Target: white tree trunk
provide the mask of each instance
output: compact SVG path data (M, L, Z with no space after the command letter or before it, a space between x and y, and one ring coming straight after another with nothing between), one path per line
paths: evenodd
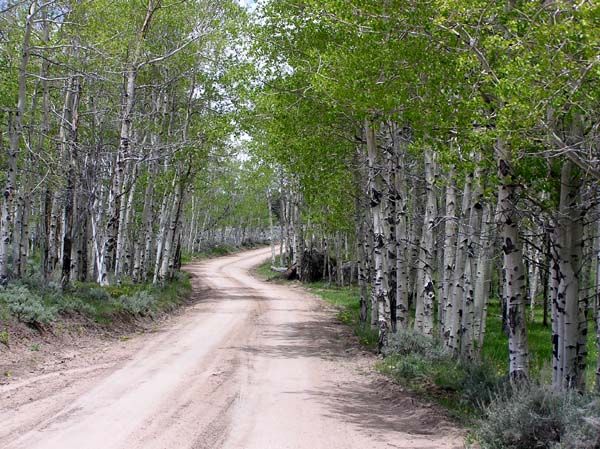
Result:
M408 302L410 273L408 265L407 222L407 203L408 189L407 184L405 163L406 148L408 144L408 139L402 135L398 135L398 142L396 154L396 162L397 164L395 176L396 206L396 313L396 320L398 329L406 329L409 325L409 304Z
M163 248L167 237L167 224L169 221L169 215L168 211L170 210L168 206L171 196L169 192L165 192L163 198L160 210L158 233L156 244L156 251L154 271L153 282L154 285L158 284L160 280L160 271L163 254Z
M183 186L181 185L176 186L172 209L169 215L171 217L168 231L165 239L161 265L159 276L159 280L163 282L169 278L172 270L174 253L178 232L178 228L180 217L181 203L183 199Z
M444 336L448 327L446 313L450 299L450 294L452 290L452 284L455 273L456 246L457 238L458 224L456 210L456 186L454 165L452 166L447 175L445 203L444 230L443 265L441 296L439 304L440 309L440 334Z
M34 19L37 12L37 1L31 1L28 13L25 19L25 23L18 76L18 92L16 112L13 117L9 116L9 137L8 170L7 181L5 186L2 210L2 220L0 224L0 237L2 241L0 245L0 284L5 285L8 281L8 263L9 245L11 234L10 227L12 202L17 188L17 160L23 132L23 121L27 96L26 86L27 78L27 69L31 53L30 42L34 23Z
M494 248L495 228L493 224L493 218L490 206L485 203L481 224L481 246L477 260L477 268L474 289L474 314L473 333L474 339L477 343L477 350L481 350L483 344L486 328L487 310L490 288L493 253Z
M469 213L469 221L467 235L468 236L464 278L461 332L461 353L467 358L472 358L474 354L474 344L475 334L473 328L475 320L475 288L477 273L477 266L478 256L480 252L480 237L482 210L483 208L482 199L483 193L481 181L481 169L477 166L474 176L474 186Z
M527 334L525 315L526 302L525 283L525 270L522 253L522 245L518 229L519 221L516 208L516 191L517 187L513 179L512 164L512 158L510 152L501 141L497 141L496 147L500 184L498 192L498 217L500 233L502 239L504 282L503 294L508 310L509 352L509 375L512 380L518 380L527 379L529 372L529 360Z
M533 321L535 315L536 299L540 276L540 251L532 245L528 245L528 256L529 260L528 271L528 278L529 282L528 295L530 303L530 317ZM538 231L537 226L533 230ZM539 242L535 242L540 246Z
M579 273L582 255L583 228L579 205L579 177L576 169L571 162L567 160L563 164L561 172L561 190L557 224L554 231L554 243L557 273L556 299L553 303L553 316L557 322L556 331L553 335L553 367L556 371L553 376L553 384L556 389L584 388L584 378L581 372L581 356L585 354L585 345L581 348L580 337L582 332L587 333L587 322L581 322L580 298L579 294L580 286Z
M464 290L464 275L467 256L468 234L467 212L470 208L472 191L473 174L469 174L465 181L462 198L461 209L461 214L458 225L457 240L455 253L454 270L449 288L449 296L444 314L446 325L445 324L444 340L445 344L448 349L456 354L460 351L461 324Z
M273 219L272 206L272 197L271 190L270 187L267 191L267 201L269 221L269 233L270 237L271 257L271 262L274 266L276 261L275 246L275 239Z
M372 302L373 307L376 307L378 313L377 322L379 333L378 349L380 351L387 346L388 332L388 321L386 315L386 299L383 271L383 253L385 249L384 237L382 191L380 179L381 175L377 165L378 161L377 152L377 147L375 131L367 119L365 122L365 130L367 145L368 162L369 172L369 194L373 227L373 249L374 271Z
M437 215L437 207L435 189L435 153L429 148L424 149L424 159L426 190L426 200L424 220L420 245L418 265L418 287L416 301L415 324L415 329L426 335L432 335L434 324L434 311L435 289L433 278L434 248L435 242L435 222Z
M595 294L596 341L597 351L597 361L595 385L596 391L600 393L600 221L599 219L596 225L597 232L596 246L595 250L596 254L596 271ZM598 208L600 211L600 206Z

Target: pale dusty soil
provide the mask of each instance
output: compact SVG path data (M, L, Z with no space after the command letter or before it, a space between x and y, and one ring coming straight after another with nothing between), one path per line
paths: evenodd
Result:
M171 449L199 448L252 449L335 449L369 448L456 449L463 447L463 433L434 407L421 403L373 371L374 356L361 350L347 328L336 321L334 311L300 288L265 283L252 277L248 271L267 257L269 249L261 249L187 266L192 275L196 302L182 313L150 330L126 340L86 337L79 346L71 344L65 354L39 354L39 361L0 384L0 448Z

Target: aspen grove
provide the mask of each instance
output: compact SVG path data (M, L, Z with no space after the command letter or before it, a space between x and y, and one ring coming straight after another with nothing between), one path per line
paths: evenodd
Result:
M323 274L339 284L359 283L361 321L379 332L378 348L383 352L396 332L407 327L440 340L459 359L478 360L485 338L489 301L500 300L503 326L508 339L510 379L518 381L531 377L527 325L537 307L544 307L544 322L551 326L552 383L557 390L585 390L590 338L600 344L600 299L600 142L599 138L600 8L596 2L548 1L404 1L360 2L275 0L264 3L257 14L252 54L258 66L246 125L257 154L274 167L273 188L281 192L282 244L288 248L287 263L300 279L313 280L316 254L325 254ZM587 380L600 391L600 359L594 380Z
M557 391L600 389L600 358L590 362L591 340L600 349L600 5L592 1L386 0L382 1L276 0L258 2L252 14L233 0L133 1L0 1L0 143L3 193L0 216L0 283L3 287L34 275L66 292L79 281L108 286L124 282L164 284L173 278L183 259L216 242L241 246L247 242L271 241L273 267L303 281L327 279L340 285L358 284L361 324L377 331L379 352L385 353L395 335L408 328L439 341L457 360L478 361L485 342L489 303L498 300L509 348L508 375L514 383L531 379L528 325L541 307L550 332L552 384Z
M224 239L234 226L245 232L248 238L255 238L266 223L266 207L251 209L258 196L249 189L223 204L222 196L228 181L244 173L243 163L235 157L237 151L231 139L234 96L229 76L236 57L229 49L244 11L234 2L208 0L176 2L153 0L143 2L67 1L0 1L0 107L3 197L0 231L0 284L35 274L66 289L74 282L94 281L103 286L124 281L163 283L172 277L183 253L197 252L205 239ZM236 212L232 221L227 210ZM236 242L246 236L234 235Z

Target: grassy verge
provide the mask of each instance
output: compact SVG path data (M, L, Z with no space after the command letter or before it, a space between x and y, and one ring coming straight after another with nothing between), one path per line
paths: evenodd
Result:
M489 304L486 326L486 337L479 361L461 360L448 353L440 342L409 330L399 332L392 337L384 359L377 364L377 369L414 392L438 403L447 409L451 415L472 430L474 438L486 449L530 449L534 447L554 449L600 449L600 399L592 394L570 394L558 393L547 386L550 381L551 343L551 328L542 324L542 308L535 309L533 317L528 317L528 334L531 357L532 382L515 390L507 381L508 367L508 340L502 329L502 317L498 300ZM308 289L339 309L338 318L353 329L363 345L374 349L377 341L377 333L359 323L359 293L356 287L341 288L322 282L307 285ZM588 385L592 386L597 354L595 338L590 336L588 351ZM282 279L270 270L270 262L257 267L256 273L264 279ZM590 334L594 335L595 326L590 321Z
M543 309L539 307L534 310L533 320L528 310L527 320L528 339L530 354L531 373L533 378L543 383L551 383L551 360L552 356L551 339L551 325L543 326ZM500 304L498 300L490 302L488 306L488 317L486 323L486 335L482 351L483 357L494 366L499 374L504 375L508 374L508 339L502 328L502 318ZM598 354L595 338L595 322L589 321L588 358L586 376L587 384L592 386L594 382L596 362Z
M253 273L258 277L263 280L270 282L283 282L285 281L280 273L274 272L271 268L272 264L270 260L254 268Z
M174 280L163 286L125 282L115 286L101 287L94 283L75 283L69 291L63 292L56 283L51 282L47 283L41 282L37 273L28 278L10 284L7 288L0 290L0 343L8 344L9 337L6 323L13 318L35 327L48 326L66 316L79 315L103 326L108 326L114 321L125 321L132 318L143 317L153 317L171 310L182 304L191 292L191 284L187 273L179 272ZM228 245L213 245L198 253L184 255L181 263L187 263L224 256L255 247L255 245L246 245L240 248Z
M359 315L360 311L358 287L337 287L326 282L316 282L305 285L310 292L320 297L338 309L337 318L345 324L351 327L361 344L371 349L375 348L377 344L377 332L370 328L370 326L360 323ZM281 274L271 270L272 261L268 261L255 268L254 273L260 278L267 281L280 283L287 282L282 278ZM276 260L276 266L280 261Z
M391 336L385 358L377 364L377 369L408 389L441 405L449 411L450 415L465 425L469 425L493 399L496 394L506 385L506 377L498 373L492 364L485 358L479 361L465 360L455 357L437 340L420 334L412 330L403 330Z
M154 286L150 284L138 284L126 283L105 288L92 283L77 283L68 291L64 292L52 284L44 285L31 279L25 279L17 283L12 283L0 292L0 324L13 318L35 327L50 325L64 317L79 315L101 325L109 326L115 320L122 321L138 317L153 317L172 310L185 302L191 291L189 276L185 273L178 273L175 279L163 286Z
M359 292L357 287L336 287L325 282L309 283L307 289L338 309L337 318L345 324L351 327L361 344L371 349L375 349L377 345L378 339L377 331L374 330L367 324L360 323L360 315Z

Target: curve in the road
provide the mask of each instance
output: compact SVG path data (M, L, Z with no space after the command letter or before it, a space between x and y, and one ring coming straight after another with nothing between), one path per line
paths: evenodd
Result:
M371 372L373 357L358 350L347 329L334 319L335 313L301 289L262 282L251 276L249 270L269 256L269 249L260 249L192 265L186 268L193 276L194 293L199 299L185 314L170 322L159 333L143 336L134 353L88 380L84 373L71 384L49 394L35 406L27 403L6 412L0 432L0 446L9 449L181 449L189 448L264 449L302 449L403 448L438 449L462 447L461 433L432 408L418 404L409 396L394 389L381 377ZM16 389L17 394L27 394L26 385Z

